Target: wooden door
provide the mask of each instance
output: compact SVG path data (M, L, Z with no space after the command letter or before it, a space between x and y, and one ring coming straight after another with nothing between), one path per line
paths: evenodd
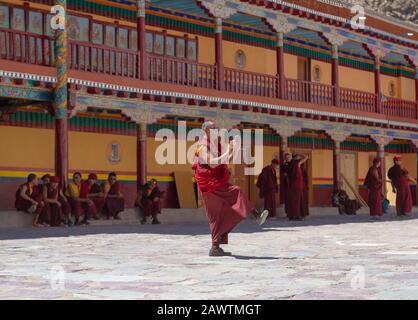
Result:
M309 83L311 79L310 64L310 59L309 59L305 57L298 57L298 80L305 81L298 84L298 91L299 99L306 102L310 102L310 88Z
M358 183L357 159L355 153L345 153L345 152L340 154L340 163L341 173L348 181L352 187L356 190L358 190ZM343 188L347 193L350 199L356 199L356 197L352 191L350 187L348 187L344 179L340 179L343 181Z

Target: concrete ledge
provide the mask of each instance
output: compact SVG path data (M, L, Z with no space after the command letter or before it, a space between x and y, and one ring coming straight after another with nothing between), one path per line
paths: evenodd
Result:
M204 208L192 209L169 209L167 208L162 210L162 214L159 216L159 220L164 224L180 224L200 222L206 222L207 220ZM0 228L14 228L31 227L32 223L33 215L31 214L15 211L0 211ZM121 220L107 220L103 219L90 221L92 225L109 225L132 224L138 224L140 220L140 216L137 209L127 209L120 214ZM310 217L320 217L339 216L337 209L332 207L324 207L322 208L317 207L313 208L310 208ZM287 216L284 213L283 208L278 208L277 214L279 218L284 218ZM358 211L358 215L369 215L368 208L363 208ZM391 208L389 214L394 214L394 208Z

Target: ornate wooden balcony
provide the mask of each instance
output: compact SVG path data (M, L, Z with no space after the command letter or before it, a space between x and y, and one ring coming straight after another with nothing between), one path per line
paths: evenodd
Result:
M344 88L337 90L334 86L311 82L285 78L283 88L282 99L327 106L334 106L344 109L362 112L374 113L378 112L389 116L407 119L418 119L418 107L416 102L393 98L382 97L380 110L376 106L376 94L367 92ZM118 76L136 79L140 79L140 54L137 50L114 48L108 46L70 40L68 44L68 66L70 70L74 70L100 74ZM147 54L147 71L145 80L208 89L219 89L216 66L173 57L153 54ZM19 62L53 67L54 63L53 41L51 37L24 32L0 28L0 54L2 59ZM228 68L224 68L224 87L226 91L239 94L272 98L279 98L280 77ZM339 100L334 96L339 91Z

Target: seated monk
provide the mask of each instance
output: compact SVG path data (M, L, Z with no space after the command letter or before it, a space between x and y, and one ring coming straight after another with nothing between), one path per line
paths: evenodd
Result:
M161 199L165 193L159 190L158 184L156 179L152 179L150 182L145 184L141 191L141 200L136 202L142 207L142 213L143 217L140 224L145 224L147 221L147 217L152 217L152 224L160 224L159 220L157 219L157 215L161 213Z
M110 219L110 216L117 220L121 220L118 214L124 210L124 199L123 195L120 191L120 185L117 179L116 173L112 172L108 176L108 180L102 184L102 190L104 191L105 203L104 210L107 216L107 219Z
M358 211L361 207L360 203L356 200L351 200L345 190L343 190L343 183L340 181L338 185L338 188L334 193L333 199L334 205L338 207L339 213L341 215L345 214L348 215L356 215L357 209Z
M88 198L93 201L95 205L97 210L97 214L93 217L95 220L99 220L99 215L102 211L105 204L105 200L103 191L99 184L97 182L97 175L93 173L90 173L88 177L87 184L88 182Z
M81 173L77 172L73 174L73 182L68 185L67 194L68 199L70 204L72 213L75 217L75 225L85 224L89 224L88 219L96 214L97 211L94 202L88 198L88 186L86 182L82 181ZM83 220L80 222L80 216L84 216Z
M50 226L63 226L63 216L65 216L65 223L69 226L73 225L70 217L71 213L71 208L67 199L62 191L59 187L59 183L60 181L59 177L53 176L49 178L50 182L48 184L44 184L43 189L43 197L45 204L45 208L49 212L48 216L50 220Z
M44 214L44 203L42 200L42 196L39 192L38 183L38 177L34 174L29 174L27 178L27 182L19 186L18 190L16 192L15 206L17 210L30 213L34 213L34 217L33 224L34 227L42 227L43 225L39 223L40 216Z

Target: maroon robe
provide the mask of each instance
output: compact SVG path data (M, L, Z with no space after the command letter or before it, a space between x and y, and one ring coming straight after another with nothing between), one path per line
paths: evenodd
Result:
M289 184L288 207L288 214L289 218L297 219L303 217L309 216L309 211L307 197L307 186L306 175L303 170L299 165L300 161L292 160L290 164L289 173Z
M83 215L84 215L86 220L92 217L97 214L97 210L95 205L93 201L93 203L82 202L75 199L69 198L69 203L71 207L71 211L77 220L78 219ZM79 198L83 199L87 199L88 191L88 185L85 181L81 181L81 188Z
M124 211L124 198L121 197L113 198L106 197L105 201L104 210L108 218L111 216L113 217L117 217L117 216L120 212ZM112 185L110 185L110 189L108 191L108 195L118 195L120 191L120 185L117 181ZM103 188L104 191L106 187L104 183Z
M400 166L396 164L388 170L388 177L392 182L396 190L396 205L397 215L403 215L412 211L412 197L408 177L408 171Z
M97 215L101 213L103 209L105 204L105 200L104 197L101 197L95 196L93 197L89 197L89 199L93 201L96 207L96 213ZM89 189L88 194L94 194L103 193L103 191L101 187L96 183L95 183L91 186L89 186Z
M42 195L39 191L39 189L36 185L32 188L32 192L30 192L29 183L25 183L25 184L20 185L17 191L16 192L15 207L18 211L22 211L27 212L31 208L33 204L29 201L20 196L21 189L25 186L27 187L26 194L28 196L32 199L38 203L38 204L34 213L35 215L39 215L39 218L43 218L45 221L45 209L44 211L45 206L42 200Z
M334 196L335 200L335 204L338 208L340 214L355 215L356 213L361 207L360 203L356 200L351 200L345 190L340 189L336 192Z
M163 194L159 189L157 185L150 193L149 187L147 185L143 190L141 202L144 218L149 216L156 217L158 213L159 215L161 212L161 203L160 199L156 201L153 199L157 198L161 198Z
M288 201L289 193L289 177L290 167L290 163L286 162L281 166L281 182L283 185L282 190L284 194L283 193L284 208L286 215L287 213L288 218L290 218L290 215L288 213L288 207L289 199Z
M194 160L193 169L196 171L194 176L203 199L210 227L213 245L228 244L228 235L234 228L237 224L246 218L247 214L251 212L254 208L245 196L240 188L237 186L229 184L230 174L227 165L221 164L213 168L206 164L201 164L199 157L199 147ZM204 145L210 150L210 145L207 140ZM222 148L218 148L220 154Z
M257 184L256 185L259 189L259 194L260 198L264 199L264 209L269 210L269 217L276 217L276 194L278 191L278 187L276 170L269 165L264 168L258 178Z
M62 221L62 215L68 216L70 214L71 210L70 204L61 197L59 195L59 188L53 189L48 184L44 187L47 188L47 199L58 199L60 206L55 203L50 203L45 201L45 205L46 209L48 218L48 223L52 226L60 226Z
M383 216L382 193L382 174L380 168L377 168L373 165L369 170L366 177L364 184L368 187L369 191L368 201L368 205L370 209L370 216Z

